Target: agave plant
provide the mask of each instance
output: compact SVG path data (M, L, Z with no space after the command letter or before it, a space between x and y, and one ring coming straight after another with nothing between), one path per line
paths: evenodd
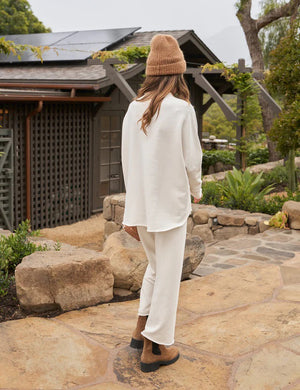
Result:
M219 184L219 188L223 195L225 200L226 205L233 208L239 208L244 210L248 210L254 203L258 203L263 200L264 196L268 194L268 193L275 187L271 184L262 189L262 186L264 181L262 178L263 172L261 172L257 175L251 174L249 167L243 172L238 170L234 167L232 172L227 172L224 182Z

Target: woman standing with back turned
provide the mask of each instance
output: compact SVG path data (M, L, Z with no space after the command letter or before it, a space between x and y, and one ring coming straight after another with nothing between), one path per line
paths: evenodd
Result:
M202 152L198 135L197 121L194 109L189 100L189 92L183 76L187 66L183 54L175 38L170 35L158 34L151 39L150 51L146 64L146 78L138 93L137 98L132 101L124 118L122 130L122 164L126 194L125 208L123 225L135 226L148 259L148 264L144 277L141 290L137 326L132 335L131 346L135 348L143 348L141 359L141 369L145 372L155 371L162 365L172 364L178 359L179 353L176 347L168 347L174 343L176 316L186 237L187 219L191 211L191 194L199 201L202 196L201 179Z

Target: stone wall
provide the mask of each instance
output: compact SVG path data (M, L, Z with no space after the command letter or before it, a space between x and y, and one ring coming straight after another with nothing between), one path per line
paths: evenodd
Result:
M225 208L219 208L209 205L200 205L192 204L192 212L188 219L187 232L201 237L206 242L211 242L217 240L223 240L241 234L256 234L269 228L264 223L265 220L269 220L271 216L266 214L258 213L252 213L241 210L233 210ZM121 229L125 204L125 193L107 196L104 200L103 215L105 220L104 231L104 235L105 239L112 233Z
M229 164L224 164L223 162L219 161L217 161L214 165L210 165L207 170L207 175L211 175L215 173L223 172L228 170L232 170L233 168L233 166Z

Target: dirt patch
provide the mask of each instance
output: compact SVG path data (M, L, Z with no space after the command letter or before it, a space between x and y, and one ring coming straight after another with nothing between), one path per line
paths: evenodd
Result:
M79 247L83 247L95 250L102 251L104 238L104 223L105 221L102 213L98 213L85 220L73 223L73 224L54 227L55 228L45 228L40 230L41 236L45 237L52 240L57 241Z

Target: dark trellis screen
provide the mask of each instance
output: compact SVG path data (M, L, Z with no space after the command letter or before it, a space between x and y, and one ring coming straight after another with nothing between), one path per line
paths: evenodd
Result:
M89 145L90 123L90 106L79 104L47 104L40 114L36 115L32 121L32 218L36 228L57 226L71 223L89 217Z
M90 217L89 184L90 165L89 151L91 124L91 108L90 104L44 103L43 110L31 119L31 221L32 229L57 226L71 223L80 220ZM26 218L26 177L25 154L25 124L26 114L36 107L36 104L10 104L4 107L8 113L2 121L6 126L14 129L15 158L15 209L14 214L15 226Z
M13 184L14 190L14 199L13 222L14 220L13 228L16 228L20 222L26 219L26 183L25 160L25 120L27 112L35 107L34 106L25 104L0 104L0 127L13 129L13 141L14 149L13 153L14 157L14 180Z
M0 228L8 229L12 231L13 227L13 133L11 129L0 128ZM4 114L0 111L0 116Z

